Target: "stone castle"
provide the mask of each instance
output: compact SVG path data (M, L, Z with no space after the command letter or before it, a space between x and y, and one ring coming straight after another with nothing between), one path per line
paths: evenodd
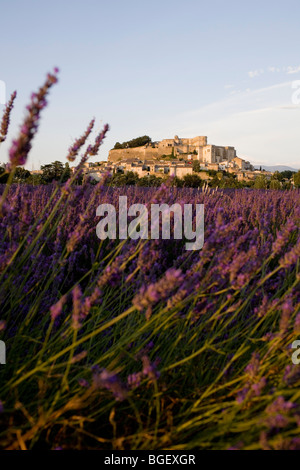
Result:
M171 156L177 158L175 159L181 158L185 160L192 159L198 160L202 163L218 164L222 162L229 162L236 158L236 151L234 147L226 146L207 145L207 136L199 136L192 138L180 138L176 135L173 139L163 139L162 141L152 142L144 146L140 147L120 149L114 149L109 151L108 161L116 163L131 158L136 158L140 160L159 159L163 156Z

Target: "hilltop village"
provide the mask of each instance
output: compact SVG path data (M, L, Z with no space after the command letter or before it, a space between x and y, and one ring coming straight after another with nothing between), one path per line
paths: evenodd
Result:
M237 156L235 148L230 146L220 146L208 144L206 136L199 136L192 138L181 138L176 135L173 139L165 139L161 141L153 142L146 136L121 144L117 143L109 153L107 162L85 163L85 172L96 179L100 178L104 172L121 173L134 172L140 177L153 175L159 177L173 176L179 178L183 178L187 175L195 174L203 180L212 180L211 171L225 171L236 176L238 181L252 181L262 173L267 179L271 179L273 173L256 170L249 162ZM142 145L133 145L142 143Z
M158 186L169 177L174 177L174 186L200 187L205 186L224 188L235 188L288 189L299 186L300 180L300 171L298 177L295 170L277 171L273 173L264 169L255 169L249 161L238 156L235 148L231 146L221 146L208 144L206 136L199 136L192 138L181 138L176 136L172 139L164 139L160 141L153 142L149 136L142 136L123 143L117 142L109 152L107 161L91 162L84 162L81 181L89 179L92 184L100 180L102 175L110 175L106 183L115 186L131 184L137 184L141 186ZM15 182L27 181L36 184L46 184L59 179L64 174L63 179L67 179L68 175L77 171L75 166L65 168L61 162L57 161L50 164L41 166L40 170L27 171L19 169L15 176Z

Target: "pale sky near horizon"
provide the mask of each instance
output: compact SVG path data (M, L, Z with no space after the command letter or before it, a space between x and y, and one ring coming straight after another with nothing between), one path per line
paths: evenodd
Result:
M107 159L108 151L114 144L146 134L154 140L178 136L185 137L207 135L210 144L235 146L238 155L256 164L276 165L280 164L300 168L299 128L300 124L300 92L293 103L292 97L300 86L300 29L299 24L300 4L298 0L273 1L265 0L246 2L236 1L154 0L150 2L133 0L64 0L47 2L43 0L0 0L0 40L1 48L0 79L6 83L6 98L17 88L18 96L11 118L11 126L7 142L0 147L0 162L7 162L7 152L13 137L17 136L31 92L43 83L46 73L56 66L60 68L59 83L52 88L48 107L43 111L41 124L26 166L31 169L55 160L65 161L67 150L75 138L81 135L92 118L96 118L96 131L107 121L111 129L99 155L94 161ZM1 115L5 105L0 104Z

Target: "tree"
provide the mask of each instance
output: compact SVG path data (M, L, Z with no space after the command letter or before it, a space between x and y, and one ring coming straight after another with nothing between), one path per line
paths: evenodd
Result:
M222 188L240 188L244 187L243 183L238 181L232 174L227 175L229 176L224 176L220 182L219 183L219 187Z
M151 187L157 187L161 185L163 180L159 177L157 177L154 175L148 175L150 176L145 176L139 179L137 183L138 186Z
M149 136L145 135L128 141L123 142L122 144L118 142L115 144L114 149L121 149L138 147L143 146L152 142L151 138Z
M183 177L184 186L188 187L197 188L201 186L202 186L202 181L200 177L198 175L188 174Z
M0 184L6 184L7 181L9 176L8 172L6 172L5 167L1 165L0 166Z
M135 173L131 171L130 171L125 174L119 173L117 173L111 177L108 181L108 185L111 186L120 186L131 185L135 185L139 179L137 173Z
M215 188L220 186L220 181L216 174L215 174L211 180L209 182L209 186Z
M293 189L292 188L292 183L289 181L284 181L282 184L282 189L287 190Z
M183 187L184 183L182 179L181 179L176 176L174 177L170 180L170 182L171 186L178 187Z
M294 174L293 178L295 186L295 187L300 188L300 171L298 171L298 172Z
M201 170L200 166L200 162L197 160L193 160L193 171L196 172L200 172Z
M286 171L282 171L281 174L284 180L285 179L291 179L295 173L294 171L288 170L284 170Z
M272 177L272 180L283 181L284 177L283 177L282 173L278 172L280 171L275 171Z
M123 148L121 143L117 142L114 147L114 149L122 149Z
M34 185L38 185L42 184L42 180L41 176L43 175L39 174L30 174L30 176L26 179L26 183L29 184Z
M22 167L17 167L15 171L15 172L13 180L14 183L22 183L26 181L27 182L29 177L31 176L31 173L27 170Z
M71 174L71 171L68 163L67 162L64 166L63 163L59 161L58 161L53 162L53 163L41 166L42 173L41 177L41 181L43 184L47 184L52 182L53 181L57 181L64 182L68 180Z
M277 179L272 179L270 182L270 189L272 189L276 190L281 189L281 187L282 183Z
M267 179L264 175L260 175L262 176L257 177L254 184L254 188L257 189L267 189L268 184L267 183Z
M137 173L130 171L128 172L127 172L125 176L126 180L126 185L135 185L137 182L139 178L137 174Z
M30 172L22 167L16 167L13 179L13 183L20 183L29 182L28 178L30 178L31 174ZM4 166L0 166L0 184L6 184L7 181L9 177L9 171L6 171Z

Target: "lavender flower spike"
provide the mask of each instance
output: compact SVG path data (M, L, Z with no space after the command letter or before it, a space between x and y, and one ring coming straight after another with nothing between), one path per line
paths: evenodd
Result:
M50 88L58 81L57 78L58 69L56 67L53 73L47 75L47 78L44 84L38 91L39 92L31 94L31 102L27 107L27 114L20 129L20 133L17 139L13 140L12 146L9 151L10 165L14 167L25 164L32 145L32 141L38 129L41 110L46 107L47 103L46 98Z
M89 145L81 159L81 161L79 165L79 167L84 163L87 161L90 156L96 156L103 141L106 136L106 135L109 130L109 125L105 124L103 129L96 137L94 145Z
M110 391L114 396L117 401L122 401L127 398L128 392L127 388L121 381L118 375L103 368L100 373L94 373L93 378L93 384L95 388L104 388Z
M69 154L68 152L67 159L71 162L73 162L78 154L80 148L84 145L92 130L95 122L94 118L89 124L89 125L84 134L74 142L74 143L69 149Z
M17 95L17 93L15 90L12 94L10 99L5 108L1 122L0 127L0 143L4 142L6 139L8 131L10 120L10 115L13 108L14 101Z

